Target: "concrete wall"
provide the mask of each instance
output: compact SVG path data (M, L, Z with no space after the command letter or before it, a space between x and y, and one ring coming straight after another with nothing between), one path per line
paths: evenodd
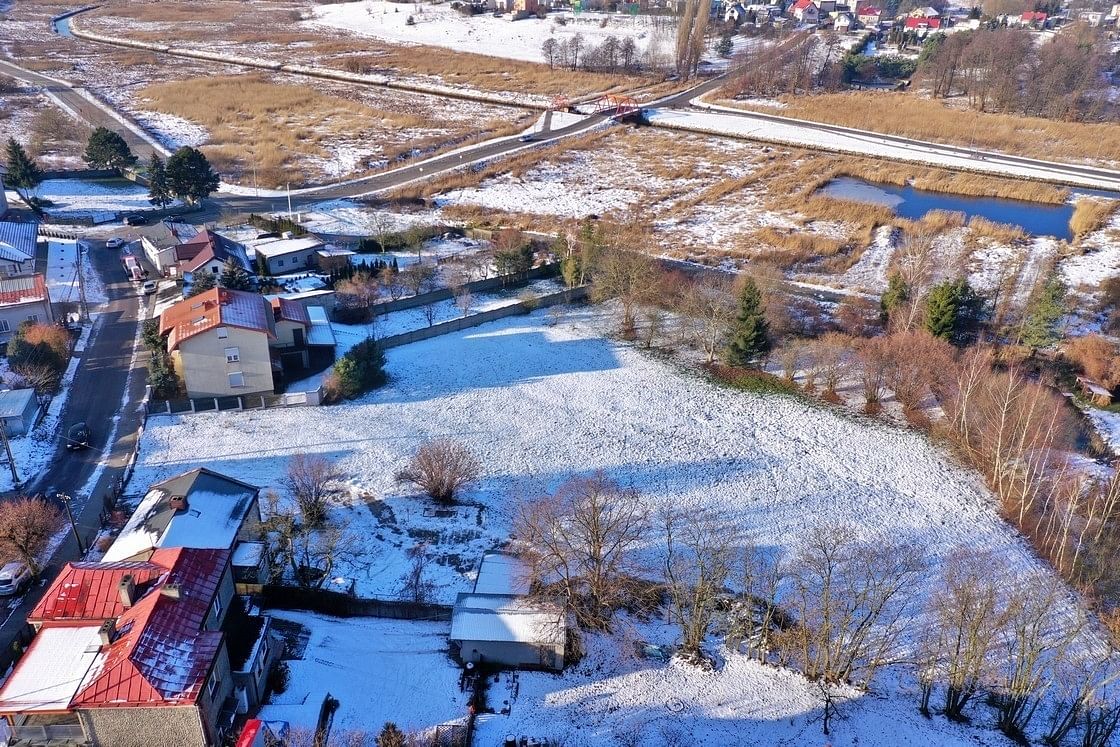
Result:
M304 250L284 255L268 258L269 271L274 275L290 273L308 268L311 263L316 251L322 246Z
M185 340L173 354L176 370L180 373L189 397L219 397L273 392L272 371L267 334L231 327L212 329ZM245 386L231 387L229 383L229 373L243 372ZM225 350L229 347L239 347L239 362L227 364ZM223 339L218 336L221 329L226 330L227 337Z
M93 744L105 747L150 747L155 744L176 745L183 747L210 747L213 743L207 735L199 709L193 706L161 708L112 708L83 710L78 713L82 725Z

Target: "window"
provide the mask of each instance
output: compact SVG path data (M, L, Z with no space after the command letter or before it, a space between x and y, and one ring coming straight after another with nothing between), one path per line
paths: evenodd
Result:
M220 594L214 598L213 610L215 618L215 620L220 620L221 615L222 611L222 604L221 599Z
M211 700L213 700L220 685L220 676L216 670L207 682L207 691Z
M245 386L244 380L244 376L242 372L235 372L228 374L230 388L242 387Z
M226 347L224 350L227 363L235 363L240 361L239 353L239 347Z
M38 323L39 319L38 315L36 314L32 314L27 316L27 321L33 323Z
M228 330L223 327L219 327L217 330L218 339L226 339L228 336Z
M213 274L217 275L219 273L220 269L219 267L215 265L216 266L211 266L211 270Z
M9 324L7 320L0 320L0 332L9 332L10 328Z

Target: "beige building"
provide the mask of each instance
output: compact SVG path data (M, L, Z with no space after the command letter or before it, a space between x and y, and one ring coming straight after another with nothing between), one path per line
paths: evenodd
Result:
M38 275L0 279L0 342L8 342L20 325L26 322L37 323L49 323L54 321L51 303L44 276Z

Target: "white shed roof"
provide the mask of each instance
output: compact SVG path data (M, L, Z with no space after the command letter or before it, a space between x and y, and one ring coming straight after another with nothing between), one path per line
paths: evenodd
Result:
M514 555L500 552L490 552L483 556L474 588L476 594L524 595L528 593L527 574L521 562Z
M270 238L253 240L246 243L257 255L262 255L270 259L305 250L323 247L323 242L314 236L306 236L297 238Z
M34 641L0 691L0 712L65 711L100 655L99 626L65 627L47 627L40 630Z
M542 645L563 644L566 626L564 615L561 611L544 608L507 595L477 594L460 594L453 612L450 639L460 641L514 642Z
M325 309L321 306L307 306L306 308L311 325L307 335L307 341L309 345L327 345L332 346L336 345L336 340Z

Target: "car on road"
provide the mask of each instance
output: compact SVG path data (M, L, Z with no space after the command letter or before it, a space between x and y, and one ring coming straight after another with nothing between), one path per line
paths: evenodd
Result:
M22 562L11 562L0 568L0 596L15 596L21 594L31 585L33 579L30 569Z
M125 225L132 226L142 226L148 223L148 218L140 214L131 214L124 217L123 221Z
M157 290L157 283L152 280L148 280L143 283L142 287L142 291L143 295L150 295L154 294Z
M67 432L66 439L66 448L70 450L76 450L88 448L90 439L90 431L85 422L78 422L71 426Z
M537 136L533 133L529 133L523 135L518 138L519 142L532 142L537 140Z
M106 248L111 249L117 249L123 247L127 243L125 239L118 237L109 238L105 243Z

